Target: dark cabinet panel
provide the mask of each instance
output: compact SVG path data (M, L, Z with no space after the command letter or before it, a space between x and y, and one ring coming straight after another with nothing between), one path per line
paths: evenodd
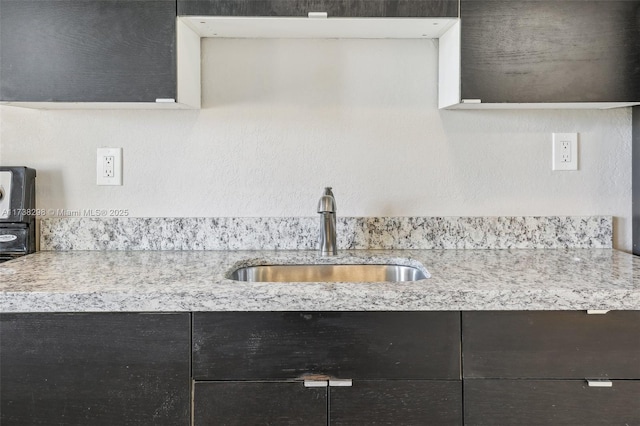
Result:
M337 0L314 0L304 1L282 0L178 0L178 15L223 16L253 16L258 17L262 16L281 17L293 16L306 17L309 12L326 12L331 16L345 16L348 12L348 2Z
M154 102L158 98L176 98L176 5L174 0L0 0L0 100L9 101L127 102Z
M178 15L228 16L307 16L309 12L327 12L329 17L458 17L458 0L294 0L178 0Z
M600 378L640 379L640 311L616 311L601 315L588 315L583 311L567 311L563 312L466 312L462 314L463 337L463 374L465 378Z
M410 381L404 380L400 381L391 380L387 381L354 381L352 387L330 387L330 425L369 425L374 424L397 425L436 425L440 426L451 425L462 426L462 385L460 381Z
M640 0L565 1L547 0L505 0L493 1L461 0L460 10L461 22L461 99L481 99L483 103L612 102L640 102Z
M193 375L196 380L289 379L308 374L322 374L340 378L361 379L460 379L460 314L456 312L309 312L222 312L218 313L193 313Z
M304 387L302 382L196 382L194 389L194 426L215 425L235 425L239 426L265 424L270 425L294 425L327 426L327 387Z
M91 314L1 314L0 321L0 424L6 425L137 425L148 424L174 426L190 424L190 363L189 314L165 314L95 313Z
M640 424L640 381L614 381L611 388L599 388L589 387L585 381L572 380L568 381L544 380L493 380L477 379L464 381L464 402L465 412L464 417L465 425L472 426L518 425L523 426L571 426L636 425Z

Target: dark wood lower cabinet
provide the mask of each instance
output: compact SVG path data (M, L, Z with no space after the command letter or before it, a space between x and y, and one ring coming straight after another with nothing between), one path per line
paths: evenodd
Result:
M327 387L305 387L301 381L291 381L289 382L196 382L194 390L194 426L217 425L231 426L262 425L290 425L327 426Z
M193 316L193 375L195 380L290 380L309 374L321 374L344 379L445 379L460 380L460 312L195 312Z
M583 379L587 378L640 379L640 311L615 311L602 315L590 315L583 311L528 312L519 311L467 312L462 313L464 378L482 378Z
M150 313L0 314L0 424L11 426L119 425L188 426L193 416L195 426L216 425L430 425L545 426L640 425L639 311L589 315L583 312L464 312L443 312L223 312L163 314ZM613 387L590 387L584 378L612 379ZM302 379L320 381L331 386L306 388ZM461 382L461 329L464 372Z
M197 426L213 424L230 425L279 424L290 425L366 425L370 424L460 426L462 422L462 398L460 374L460 312L195 312L193 316L193 376L196 381L194 413ZM312 378L332 385L319 388L304 388L302 378ZM341 384L352 382L352 386L338 386L329 379L345 379Z
M276 425L324 426L328 425L419 425L462 426L462 381L446 381L376 380L372 381L353 381L353 386L305 387L302 381L263 382L231 381L196 382L194 392L194 426L217 425L235 425L239 426L265 424Z
M0 314L0 424L10 426L61 425L145 425L188 426L190 421L190 314L91 313L85 314Z
M460 381L434 381L428 380L422 381L389 380L385 381L354 381L352 387L330 387L330 408L329 413L330 425L411 425L458 426L462 425L462 390Z
M510 425L527 426L589 426L640 425L640 381L632 380L613 381L613 386L609 388L589 387L585 380L505 380L472 379L464 381L464 420L466 426L506 426Z

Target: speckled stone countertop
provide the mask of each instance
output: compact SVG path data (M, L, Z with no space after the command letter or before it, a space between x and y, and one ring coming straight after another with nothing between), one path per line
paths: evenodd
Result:
M640 310L640 258L612 249L514 249L510 250L342 250L336 258L322 258L314 251L73 251L41 252L0 264L0 312L199 311L270 311L299 310L309 311L332 310L582 310L587 309ZM241 266L267 264L302 264L307 263L393 263L424 267L431 276L426 280L401 283L250 283L234 281L228 278L230 271Z

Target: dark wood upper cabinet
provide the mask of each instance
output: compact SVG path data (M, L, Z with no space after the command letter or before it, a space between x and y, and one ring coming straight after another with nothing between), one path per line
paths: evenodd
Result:
M176 99L176 0L0 0L0 100L22 102L154 102L160 98Z
M200 108L200 36L256 35L253 23L234 24L217 34L201 22L176 22L176 15L189 16L283 17L306 17L311 12L326 12L329 17L378 18L396 18L393 25L402 25L402 18L461 18L456 24L447 23L440 38L439 107L444 108L505 108L559 106L570 108L601 108L640 104L640 0L485 0L395 0L0 0L0 101L10 103L104 103L153 105L158 100L173 100L163 107ZM396 34L384 25L379 34ZM411 36L421 38L422 31ZM267 25L260 31L269 31Z
M302 16L307 17L309 12L327 12L329 17L458 17L458 0L453 0L178 0L178 15L227 16Z
M56 425L147 425L186 426L190 424L190 314L91 313L85 314L0 314L0 424L17 426Z
M483 103L573 103L640 102L640 0L602 0L596 1L564 0L460 0L461 30L461 99L479 99Z

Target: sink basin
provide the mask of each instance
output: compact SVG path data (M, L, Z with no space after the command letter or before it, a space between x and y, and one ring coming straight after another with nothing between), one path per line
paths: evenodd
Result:
M423 280L427 278L424 272L417 268L411 266L380 264L338 264L330 265L306 264L304 265L270 265L245 267L235 270L231 275L231 279L235 280L253 282L397 282Z

